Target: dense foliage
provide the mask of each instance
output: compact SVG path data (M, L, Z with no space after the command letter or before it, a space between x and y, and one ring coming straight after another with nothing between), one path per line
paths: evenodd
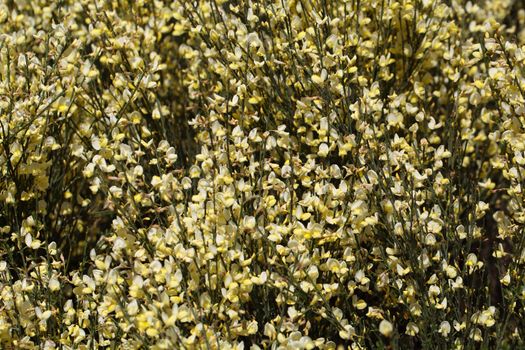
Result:
M0 5L0 347L22 349L289 349L384 348L471 349L525 346L525 182L525 4L519 0L65 0L3 0Z

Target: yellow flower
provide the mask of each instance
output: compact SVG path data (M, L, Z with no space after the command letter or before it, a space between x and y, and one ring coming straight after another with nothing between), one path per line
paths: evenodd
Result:
M386 320L382 320L379 325L379 330L382 335L386 337L390 337L392 335L393 331L393 324Z

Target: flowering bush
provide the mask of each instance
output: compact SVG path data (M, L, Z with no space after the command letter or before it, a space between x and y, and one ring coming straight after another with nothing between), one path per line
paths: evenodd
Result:
M521 1L407 0L60 0L3 1L0 8L0 347L30 349L231 349L499 348L525 345L525 198L523 193L525 164L525 7Z

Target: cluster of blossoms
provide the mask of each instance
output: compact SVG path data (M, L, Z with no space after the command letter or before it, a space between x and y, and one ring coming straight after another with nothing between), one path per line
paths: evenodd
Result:
M23 349L240 349L493 348L525 344L525 199L523 192L525 165L525 4L515 0L60 0L19 0L0 3L0 347Z

